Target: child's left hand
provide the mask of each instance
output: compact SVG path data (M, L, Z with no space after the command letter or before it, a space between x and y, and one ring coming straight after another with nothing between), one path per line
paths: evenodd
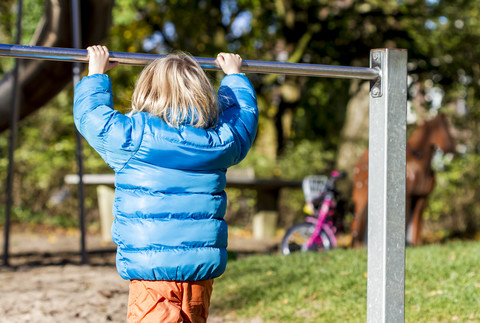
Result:
M118 62L109 62L109 51L106 46L94 45L96 46L91 46L87 48L88 52L89 64L89 71L88 75L99 74L103 74L107 71L113 68L119 64Z

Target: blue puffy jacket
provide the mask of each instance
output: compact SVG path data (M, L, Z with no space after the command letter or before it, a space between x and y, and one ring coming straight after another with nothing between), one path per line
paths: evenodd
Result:
M125 115L113 109L112 94L110 78L102 73L82 78L75 88L74 107L74 119L77 129L115 172L115 200L113 208L115 219L112 228L112 237L117 246L117 270L124 279L191 281L210 279L220 276L225 270L227 259L227 225L223 218L226 210L226 196L225 192L227 168L240 162L246 155L255 137L258 121L258 112L255 93L247 77L241 74L226 75L223 79L218 93L220 114L217 126L211 129L202 129L183 124L176 128L170 127L160 118L144 112Z

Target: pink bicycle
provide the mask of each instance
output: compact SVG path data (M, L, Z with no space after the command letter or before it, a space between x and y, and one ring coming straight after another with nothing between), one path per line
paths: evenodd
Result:
M337 214L337 208L339 193L336 189L335 184L336 180L346 177L346 172L332 171L330 179L322 175L313 175L305 177L302 183L302 187L305 197L306 204L304 210L309 216L306 217L305 222L294 225L287 230L282 240L281 247L281 251L284 255L288 255L293 252L322 251L326 251L337 247L337 240L336 236L337 228L335 225L335 217Z

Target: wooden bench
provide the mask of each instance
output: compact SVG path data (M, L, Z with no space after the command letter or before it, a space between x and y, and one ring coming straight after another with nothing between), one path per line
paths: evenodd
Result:
M270 179L258 179L253 177L253 172L231 171L230 169L227 173L227 188L250 189L257 191L256 212L253 218L252 228L254 239L271 239L275 236L275 232L279 213L279 197L281 189L286 188L297 188L301 189L301 181L292 180ZM106 242L111 241L110 227L113 221L112 207L114 199L114 190L112 187L115 181L115 174L86 174L82 176L84 185L97 185L97 193L102 232L102 240ZM80 177L76 174L70 174L65 176L64 180L66 184L78 184Z

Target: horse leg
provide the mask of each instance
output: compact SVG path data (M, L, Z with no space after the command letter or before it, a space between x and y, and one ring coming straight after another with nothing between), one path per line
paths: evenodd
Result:
M355 214L351 224L351 247L356 247L356 246L358 243L358 232L359 220L357 215Z
M367 212L367 206L365 205L362 211L358 213L356 213L354 221L352 223L352 247L359 247L364 245L366 241L367 219L368 210Z
M352 238L351 243L351 247L355 247L358 243L359 226L360 222L360 217L355 213L354 212L354 217L351 224L351 236Z
M363 211L361 213L361 218L359 232L359 240L364 246L367 242L368 232L368 207L364 207Z
M406 242L414 246L420 245L422 241L421 240L421 235L423 220L423 212L426 206L427 201L427 197L419 197L415 199L415 203L413 204L411 209L412 211L411 220L407 232L410 231L410 233Z
M364 241L365 229L366 223L366 217L363 212L366 212L368 199L366 192L358 191L354 193L353 197L354 207L354 218L351 225L351 229L352 241L351 243L352 247L356 247L362 245Z
M405 211L406 213L406 224L405 222L406 228L405 239L406 245L410 245L412 240L412 229L413 209L414 208L416 201L416 197L408 196L407 194L406 201Z
M352 247L363 245L366 225L366 215L365 215L368 202L368 149L360 158L354 168L352 199L354 210L354 218L351 225Z

